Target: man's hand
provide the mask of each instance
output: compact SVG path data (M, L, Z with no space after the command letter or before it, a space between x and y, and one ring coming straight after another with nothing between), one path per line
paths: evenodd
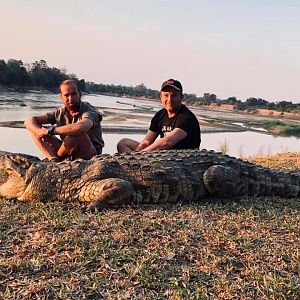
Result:
M137 147L134 151L140 151L146 148L154 142L158 135L158 133L148 130L148 133L147 131L146 135L143 140L139 143Z
M165 137L161 138L150 144L150 145L140 151L146 151L163 150L167 150L171 149L174 145L183 139L187 136L187 133L183 130L179 128L175 128L174 130L168 133Z
M42 127L44 124L49 124L49 122L47 116L48 115L41 115L37 116L29 117L28 120L27 118L24 124L27 129L28 130L35 135L40 138L46 137L48 135L48 131L47 129Z
M43 127L41 128L37 128L35 131L36 136L40 138L48 137L49 136L48 131L49 130Z

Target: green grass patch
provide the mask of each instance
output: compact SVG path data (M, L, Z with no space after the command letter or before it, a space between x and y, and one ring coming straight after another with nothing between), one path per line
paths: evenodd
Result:
M108 210L93 214L81 212L79 204L44 203L28 204L0 199L0 299L253 299L300 299L300 202L293 199L283 199L274 197L260 198L244 198L238 201L184 204L148 205L133 208L127 207L116 210Z
M300 137L300 125L290 124L279 121L266 121L261 124L262 127L275 134L280 134L288 136L295 136Z

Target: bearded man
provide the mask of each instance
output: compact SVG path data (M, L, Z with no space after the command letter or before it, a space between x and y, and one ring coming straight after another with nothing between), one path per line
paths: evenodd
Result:
M52 161L57 162L67 158L73 160L77 158L88 159L92 158L94 155L101 154L104 143L102 136L101 122L102 118L94 106L86 102L81 102L81 92L79 91L75 81L71 80L65 80L60 85L60 95L63 105L59 107L55 110L42 115L34 116L27 119L24 124L31 134L34 141L46 157L48 159ZM46 124L55 125L46 128Z

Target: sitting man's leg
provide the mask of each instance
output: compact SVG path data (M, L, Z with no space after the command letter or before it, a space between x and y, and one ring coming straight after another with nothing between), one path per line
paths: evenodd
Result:
M136 141L128 138L124 138L119 141L117 145L117 149L118 153L129 153L135 150L139 144L140 143Z
M60 147L62 143L62 141L56 137L55 136L51 136L42 138L38 137L34 134L31 133L32 138L33 140L41 151L42 151L46 158L50 160L54 160L57 159L57 151Z
M90 159L97 154L96 150L89 137L86 133L78 136L66 136L57 152L57 156L62 159L64 158L71 157L72 159L81 158L86 160Z

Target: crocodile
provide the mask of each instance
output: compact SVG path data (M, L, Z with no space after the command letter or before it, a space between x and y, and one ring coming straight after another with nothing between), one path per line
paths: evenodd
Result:
M78 159L74 161L66 161L55 163L24 154L0 151L0 172L7 175L2 177L2 183L0 187L0 196L10 199L14 198L20 201L71 201L76 200L84 203L87 209L99 209L129 203L159 203L189 201L197 202L202 199L212 197L232 198L244 195L276 195L284 197L300 197L300 173L266 168L218 152L197 149L195 150L176 150L145 152L134 152L130 154L98 155L89 160Z

